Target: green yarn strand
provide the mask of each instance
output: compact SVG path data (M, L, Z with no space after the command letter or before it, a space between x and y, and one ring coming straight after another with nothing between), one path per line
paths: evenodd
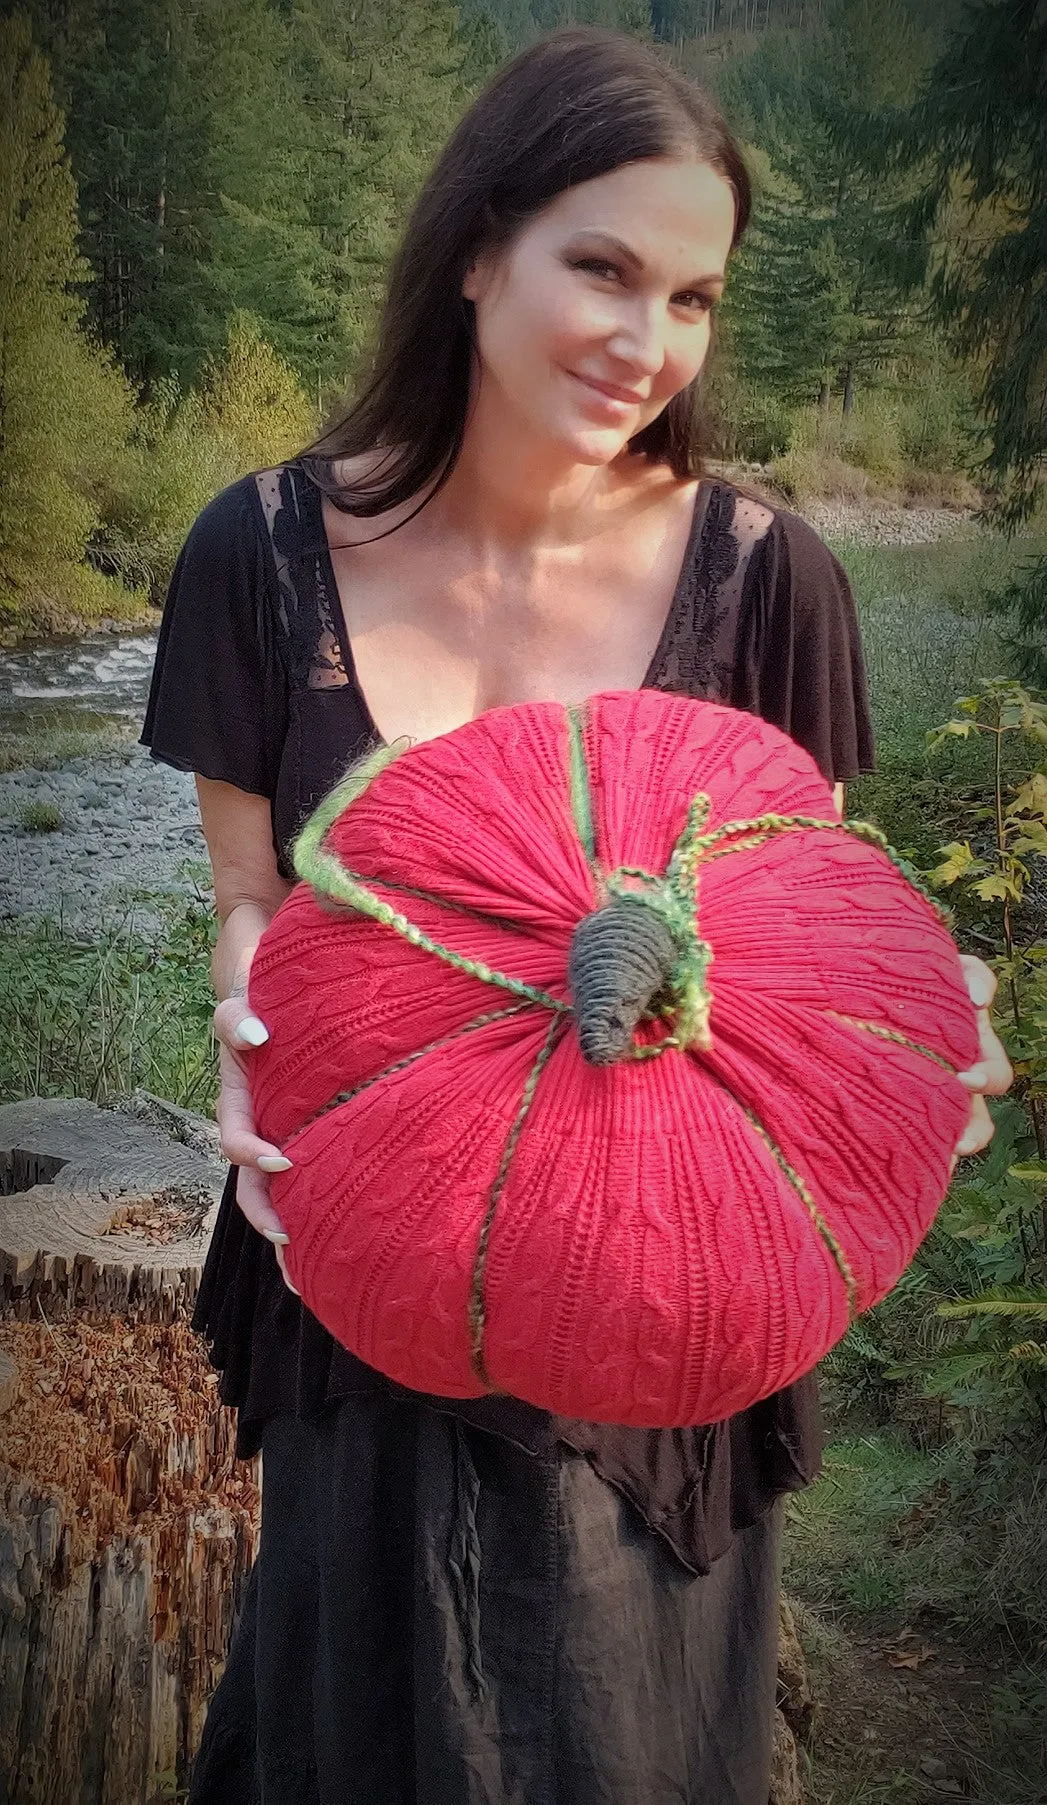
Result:
M584 742L586 711L573 705L567 708L569 743L569 770L571 810L577 833L590 868L596 873L597 865L590 777Z
M918 1055L931 1061L953 1076L957 1076L957 1068L949 1061L932 1049L901 1032L871 1021L854 1017L835 1011L828 1011L835 1019L880 1039L903 1046Z
M410 742L404 737L387 745L383 745L355 765L318 805L300 830L293 847L293 861L296 874L315 888L326 889L322 883L318 885L311 874L317 860L325 857L322 848L324 839L338 817L363 794L377 776L410 748Z
M811 1221L831 1256L846 1290L849 1322L858 1315L859 1297L857 1282L843 1249L825 1220L807 1183L788 1160L785 1154L752 1109L735 1097L748 1121L765 1145L776 1163L800 1200Z
M497 1208L526 1119L535 1097L540 1077L552 1053L564 1025L562 1018L554 1018L525 1083L520 1105L505 1145L482 1223L472 1276L469 1315L472 1366L477 1379L489 1391L493 1390L484 1357L483 1343L486 1326L486 1306L484 1282L490 1239Z
M376 776L407 748L407 742L397 742L393 747L382 747L330 792L304 826L294 846L295 873L318 893L390 928L409 943L429 953L463 973L560 1014L569 1012L569 1005L546 992L453 951L427 935L398 910L380 898L359 875L348 870L324 845L325 837L339 816L363 793Z
M530 1003L522 1002L501 1009L480 1014L451 1032L430 1042L361 1081L353 1087L334 1096L304 1121L295 1132L300 1134L306 1128L386 1079L410 1067L431 1053L442 1050L467 1035L491 1024L514 1017L531 1007Z

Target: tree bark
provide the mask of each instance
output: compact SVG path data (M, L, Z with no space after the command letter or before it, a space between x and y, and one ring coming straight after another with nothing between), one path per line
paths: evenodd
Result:
M153 1805L185 1783L211 1691L221 1672L256 1545L259 1489L256 1463L235 1462L233 1415L218 1402L216 1378L188 1324L223 1177L207 1122L141 1097L136 1110L161 1126L81 1102L36 1100L0 1108L0 1418L0 1805Z
M776 1709L772 1778L769 1805L805 1805L806 1794L801 1771L800 1748L809 1738L814 1716L814 1703L806 1662L797 1632L793 1612L788 1599L783 1596L780 1602L778 1675L778 1704Z

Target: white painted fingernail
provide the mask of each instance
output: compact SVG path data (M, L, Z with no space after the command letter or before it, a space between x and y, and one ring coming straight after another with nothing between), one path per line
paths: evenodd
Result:
M241 1044L253 1047L259 1047L269 1040L269 1033L263 1022L255 1016L249 1015L241 1019L236 1030L235 1038Z
M959 1081L972 1090L981 1091L988 1081L988 1072L985 1067L980 1065L958 1075Z
M284 1281L286 1287L296 1298L300 1298L300 1293L285 1276Z
M263 1228L261 1232L267 1240L276 1245L289 1245L290 1241L290 1237L282 1231L273 1229Z
M293 1162L281 1155L262 1155L255 1161L259 1169L269 1174L281 1173L292 1168Z

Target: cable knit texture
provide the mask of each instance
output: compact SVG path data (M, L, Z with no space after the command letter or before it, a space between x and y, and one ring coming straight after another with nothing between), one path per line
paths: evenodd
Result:
M956 1074L977 1059L977 1030L955 947L936 910L880 847L837 824L830 790L811 758L776 728L726 707L645 690L594 696L582 712L542 703L493 710L458 731L405 751L335 798L300 841L300 861L317 884L300 883L267 929L253 961L249 1000L272 1036L251 1058L259 1132L284 1147L294 1168L272 1179L272 1199L290 1237L286 1264L310 1311L353 1353L411 1389L455 1398L501 1390L562 1416L648 1427L713 1423L802 1376L897 1280L930 1225L969 1106ZM637 1024L634 994L612 1055L584 1053L568 978L577 929L600 911L634 914L622 897L659 915L652 995ZM636 950L621 959L635 991Z

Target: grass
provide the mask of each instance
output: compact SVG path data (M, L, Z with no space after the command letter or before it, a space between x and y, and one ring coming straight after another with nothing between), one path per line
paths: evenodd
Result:
M140 1086L186 1107L209 1113L217 1090L217 1061L213 1035L209 956L215 933L213 914L198 902L159 906L153 934L111 928L94 941L67 933L61 922L45 921L0 930L0 991L5 997L5 1032L0 1041L0 1100L13 1100L26 1095L80 1096L97 1102Z
M25 831L38 834L52 833L62 828L63 822L62 810L55 802L35 798L20 809L18 818Z
M1047 1595L1043 1587L1043 1494L1015 1507L1002 1466L971 1478L971 1456L954 1446L935 1455L919 1453L898 1433L844 1437L829 1446L823 1479L788 1503L785 1587L800 1602L796 1616L820 1709L809 1757L811 1805L875 1805L888 1800L917 1805L940 1795L928 1778L925 1762L940 1762L953 1777L953 1792L983 1805L1032 1805L1047 1765Z
M848 811L876 822L899 848L927 866L944 840L952 839L956 800L977 784L981 762L977 745L957 740L929 758L926 749L926 732L950 716L955 699L976 689L979 678L1007 668L996 619L984 611L984 597L1002 584L1035 552L1047 549L1047 536L1041 532L1013 539L980 530L930 545L900 547L862 544L846 539L832 540L832 547L848 574L855 595L867 663L877 748L877 772L848 786Z
M58 718L52 720L36 717L24 726L19 726L0 734L0 773L24 769L50 770L59 768L75 758L100 758L130 750L137 736L136 729L117 717L101 714L81 716L75 728Z

